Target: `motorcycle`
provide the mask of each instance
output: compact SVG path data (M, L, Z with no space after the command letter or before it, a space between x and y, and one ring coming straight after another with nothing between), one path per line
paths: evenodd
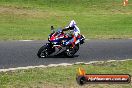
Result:
M60 54L62 54L66 56L67 57L73 57L75 53L79 50L80 45L84 43L85 37L83 35L79 35L77 38L77 42L76 40L75 45L76 46L72 47L72 44L70 44L66 45L66 42L71 39L72 39L72 35L71 37L69 33L66 33L62 32L62 29L57 29L59 30L55 31L52 25L51 27L51 31L52 31L48 38L49 43L47 43L41 47L38 51L37 56L40 58L45 58L49 56L53 56L52 55L54 56Z

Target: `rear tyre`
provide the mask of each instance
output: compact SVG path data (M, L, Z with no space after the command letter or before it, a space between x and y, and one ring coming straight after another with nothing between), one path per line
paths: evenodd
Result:
M40 58L44 58L48 57L49 53L48 55L48 50L46 45L44 46L42 46L39 50L37 54L38 57Z
M74 48L75 52L76 53L79 49L79 44L78 44L77 45L76 44Z
M67 57L73 57L75 53L79 50L79 46L77 45L76 44L74 48L70 48L70 46L67 47L65 54Z
M66 56L69 57L73 57L75 53L75 50L71 48L67 49L66 50Z

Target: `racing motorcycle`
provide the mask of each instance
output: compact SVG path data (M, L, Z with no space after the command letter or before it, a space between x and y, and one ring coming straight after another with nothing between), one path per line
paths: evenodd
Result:
M66 42L71 39L72 39L72 36L68 33L66 33L62 32L62 29L58 29L56 32L53 28L53 26L51 26L51 31L52 31L48 38L49 43L47 43L40 48L37 54L38 57L41 58L45 58L49 56L53 56L52 55L54 56L60 54L62 54L66 56L67 57L73 57L75 53L79 50L79 46L84 43L85 37L83 35L79 35L77 38L77 42L76 40L75 45L76 46L72 47L72 44L70 44L66 45Z

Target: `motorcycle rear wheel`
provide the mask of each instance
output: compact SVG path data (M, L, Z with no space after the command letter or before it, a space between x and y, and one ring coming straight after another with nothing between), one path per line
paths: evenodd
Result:
M75 53L79 50L79 46L77 45L76 44L74 48L70 48L70 46L68 46L68 49L67 47L65 55L68 57L73 57Z

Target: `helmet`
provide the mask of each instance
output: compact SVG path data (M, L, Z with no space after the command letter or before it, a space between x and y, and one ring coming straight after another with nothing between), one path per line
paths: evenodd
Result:
M74 27L75 24L76 26L76 22L73 20L72 20L69 25L69 27Z

